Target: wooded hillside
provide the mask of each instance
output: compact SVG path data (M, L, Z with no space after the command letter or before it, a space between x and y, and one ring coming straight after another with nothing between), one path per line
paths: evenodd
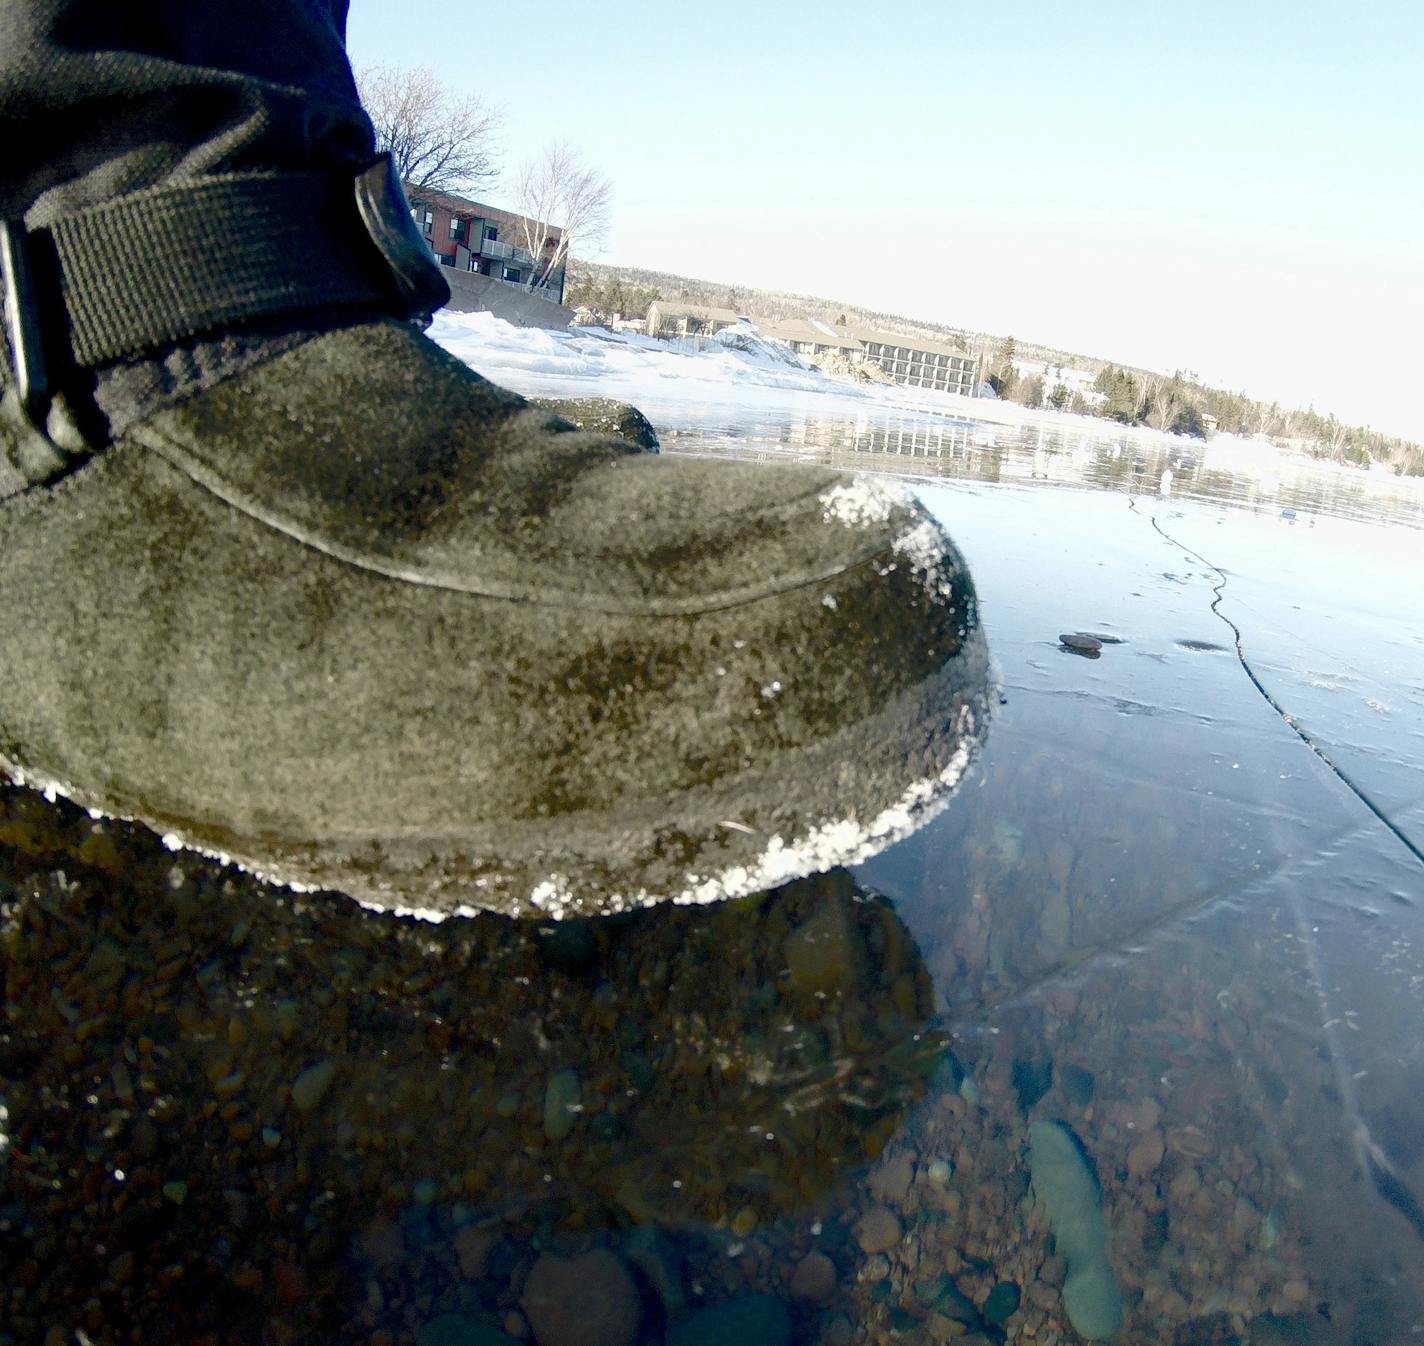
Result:
M655 299L728 308L758 321L803 316L831 324L873 327L950 343L980 359L984 377L1007 385L1006 395L1027 405L1066 406L1078 412L1190 434L1204 434L1210 417L1218 431L1265 437L1320 457L1364 466L1377 461L1398 474L1424 475L1424 445L1361 427L1345 425L1331 415L1260 402L1240 392L1205 387L1180 371L1169 374L1126 366L1101 357L1042 346L1026 340L920 320L824 298L709 281L638 268L608 266L577 259L570 263L566 303L591 308L601 319L642 317ZM1106 398L1100 406L1088 406L1081 397L1060 399L1041 379L1003 379L1005 352L1018 359L1090 371L1098 376L1096 387Z

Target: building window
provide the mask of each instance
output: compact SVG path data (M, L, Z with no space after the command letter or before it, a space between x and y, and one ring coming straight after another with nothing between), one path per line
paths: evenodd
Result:
M434 215L432 209L417 206L412 212L419 220L422 233L427 236L432 235Z
M449 236L452 240L461 241L465 238L466 223L463 219L452 217L450 221L449 230Z
M522 279L521 272L519 268L505 266L503 270L502 278L507 282L520 283Z
M486 241L497 241L498 237L498 231L497 226L486 224L484 228L484 232L483 236Z

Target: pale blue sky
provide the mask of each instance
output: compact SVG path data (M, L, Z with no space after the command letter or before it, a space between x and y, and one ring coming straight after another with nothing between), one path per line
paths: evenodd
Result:
M1424 386L1416 345L1424 316L1423 7L1202 3L1192 6L925 3L896 7L796 0L692 6L637 1L467 7L423 0L353 0L348 41L354 63L432 64L449 83L503 106L506 165L553 137L574 143L614 181L614 226L602 259L720 280L802 291L1156 367L1194 369L1207 380L1424 439Z

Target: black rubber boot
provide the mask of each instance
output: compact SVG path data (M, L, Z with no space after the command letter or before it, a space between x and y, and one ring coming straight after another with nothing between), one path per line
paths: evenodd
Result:
M867 856L929 818L962 774L987 723L987 657L966 569L940 530L902 490L817 470L663 458L618 438L585 433L493 386L435 347L406 319L438 302L440 283L383 164L363 168L173 176L68 213L45 210L8 226L2 239L9 358L0 438L0 767L103 813L140 818L184 845L226 855L273 879L340 888L372 906L436 917L486 908L518 915L598 914L659 902L716 901ZM202 219L217 227L225 247L196 259L173 242Z

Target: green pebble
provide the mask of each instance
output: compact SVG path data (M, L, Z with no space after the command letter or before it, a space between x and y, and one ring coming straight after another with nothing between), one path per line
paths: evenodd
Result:
M551 1141L558 1142L563 1140L575 1129L581 1108L581 1083L578 1073L571 1069L558 1071L551 1077L546 1088L543 1117L545 1134Z
M518 1093L511 1092L504 1095L497 1101L495 1108L497 1115L504 1119L513 1118L519 1107L520 1101Z
M790 1336L790 1320L786 1308L770 1295L758 1294L732 1300L694 1313L670 1329L666 1338L666 1346L768 1346L787 1346Z
M1095 1078L1088 1070L1073 1064L1065 1064L1060 1067L1059 1076L1060 1087L1065 1099L1074 1106L1082 1108L1086 1107L1093 1101Z
M277 1030L279 1035L284 1041L290 1039L296 1030L298 1019L298 1008L296 1002L292 1000L277 1001L273 1006L277 1021Z
M1017 1286L1011 1283L1005 1282L996 1285L986 1299L982 1311L984 1317L989 1323L1000 1326L1019 1309L1020 1295Z
M162 1185L162 1195L169 1201L176 1205L181 1205L185 1202L188 1191L187 1182L179 1181L170 1181Z
M936 1303L947 1286L953 1284L947 1274L943 1273L937 1277L914 1282L913 1291L917 1299L924 1304L932 1306Z
M622 1060L623 1068L629 1084L632 1088L641 1093L650 1092L657 1080L656 1072L648 1058L642 1051L628 1050L623 1053Z
M325 1096L335 1076L336 1064L328 1059L319 1062L302 1071L293 1082L291 1089L291 1101L298 1110L304 1113L313 1111Z
M894 1308L889 1315L889 1327L892 1334L898 1336L906 1336L918 1333L922 1326L920 1319L910 1312L902 1308Z
M451 1313L440 1316L428 1321L416 1335L416 1346L519 1346L513 1338L487 1325L459 1314Z

